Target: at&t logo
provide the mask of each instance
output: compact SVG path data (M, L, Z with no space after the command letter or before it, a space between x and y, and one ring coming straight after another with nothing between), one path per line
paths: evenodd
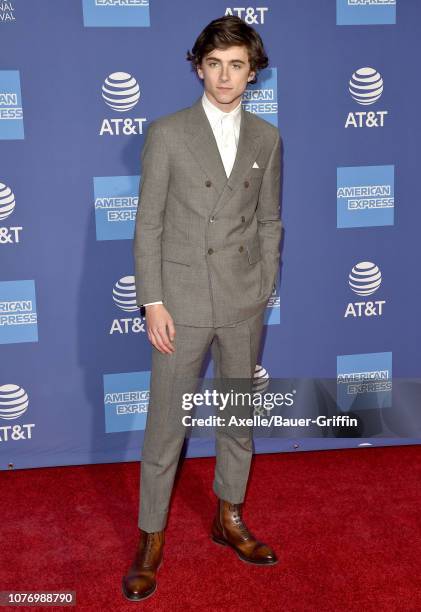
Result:
M140 310L136 303L136 298L135 279L133 275L123 277L116 282L113 288L113 300L116 306L127 313L133 313ZM123 334L145 332L144 318L140 316L117 318L113 320L110 331L110 335L117 333Z
M136 106L140 98L140 90L139 85L133 76L125 72L114 72L107 77L102 86L102 98L107 105L117 113L124 113L130 111ZM143 124L147 119L129 117L104 118L98 135L137 135L143 133Z
M253 391L256 393L261 392L269 386L270 379L269 374L265 368L260 364L255 365L255 371L253 377Z
M371 67L361 67L353 73L349 82L348 90L352 98L359 104L363 106L370 106L379 100L383 92L383 80L379 72ZM365 127L384 127L385 115L388 115L388 111L357 111L348 113L345 123L345 128L352 127L358 128Z
M10 187L0 182L0 224L12 214L15 208L16 203L14 194ZM11 244L20 242L20 233L23 228L20 226L0 226L0 244Z
M363 297L369 296L375 293L380 287L382 280L381 272L377 265L368 261L362 261L355 265L350 272L348 280L351 290L356 294ZM383 313L383 307L386 302L383 300L370 301L361 301L348 304L343 318L350 316L355 317L364 317L381 316Z
M268 11L268 7L236 7L232 8L228 7L225 12L225 15L236 15L242 19L249 25L261 24L265 24L265 13Z
M11 421L20 418L27 410L29 403L28 396L25 390L20 386L13 384L0 385L0 420ZM32 423L28 424L0 425L0 442L6 442L10 440L14 441L19 440L26 440L32 438L32 430L36 425Z

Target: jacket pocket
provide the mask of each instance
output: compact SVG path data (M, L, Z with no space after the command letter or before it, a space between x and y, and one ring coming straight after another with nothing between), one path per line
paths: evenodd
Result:
M265 167L261 167L259 168L252 168L250 171L250 177L252 178L256 178L256 177L260 178L264 173L266 169Z
M186 244L179 243L166 241L162 241L161 246L162 250L161 251L162 260L167 261L183 264L190 267L193 259L193 254L190 245Z
M261 256L260 245L258 238L257 240L253 240L251 243L246 245L249 263L253 264L261 260Z

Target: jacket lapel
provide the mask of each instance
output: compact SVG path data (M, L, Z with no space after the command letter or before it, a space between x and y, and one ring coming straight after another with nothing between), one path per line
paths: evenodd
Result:
M233 191L242 185L244 177L248 174L257 156L260 149L260 137L252 122L251 114L247 112L242 108L240 131L237 152L233 168L227 182L227 186L229 190Z
M186 143L205 175L209 177L219 196L213 210L219 210L230 198L235 190L242 186L244 178L250 170L260 150L260 136L255 127L250 114L242 108L239 139L235 161L228 180L212 129L202 105L201 96L190 108L189 119L186 126Z
M211 179L212 184L220 196L227 182L227 178L223 164L212 129L202 105L200 97L190 109L189 116L185 130L186 134L186 144L189 149L200 166L205 175Z

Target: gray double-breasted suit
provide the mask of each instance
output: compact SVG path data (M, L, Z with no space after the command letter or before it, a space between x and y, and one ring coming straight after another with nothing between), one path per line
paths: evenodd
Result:
M227 178L212 129L199 98L192 106L156 120L149 127L142 153L142 172L134 242L136 297L138 305L162 300L174 321L176 330L174 353L166 354L153 347L149 406L142 455L139 526L146 531L159 531L165 527L172 486L186 429L180 424L180 387L176 382L186 376L191 380L199 375L206 352L211 347L217 378L251 378L256 364L265 308L271 294L278 269L281 226L279 207L281 172L279 129L241 108L240 132L236 157L231 175ZM234 504L243 501L252 453L252 435L232 436L227 432L217 432L214 493Z
M279 264L279 245L281 230L279 211L280 171L280 138L278 128L242 109L237 156L228 180L212 130L199 98L193 106L159 119L150 125L142 154L143 173L136 224L134 246L137 305L162 300L176 323L194 326L221 326L244 320L265 308L273 287Z

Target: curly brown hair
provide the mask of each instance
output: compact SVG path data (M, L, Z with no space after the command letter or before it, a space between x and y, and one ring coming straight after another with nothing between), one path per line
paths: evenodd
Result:
M199 35L194 44L191 51L187 51L186 59L192 63L192 68L196 69L206 55L215 49L225 49L234 45L242 45L246 46L248 53L251 71L256 73L255 78L249 83L257 83L257 72L267 67L269 63L260 35L252 27L247 24L239 17L227 15L212 21L205 27Z

